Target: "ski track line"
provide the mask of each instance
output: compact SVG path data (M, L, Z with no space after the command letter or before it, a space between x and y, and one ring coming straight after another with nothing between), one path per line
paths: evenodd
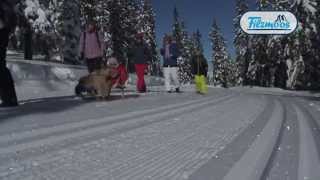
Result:
M304 107L302 108L306 110L310 113L306 113L308 114L312 117L309 118L313 119L315 124L314 124L318 129L320 132L320 118L319 120L320 112L320 104L319 104L312 102L311 104L316 104L318 105L315 105L311 106L309 102L305 100L303 100L299 101L299 103L300 107ZM310 106L312 107L310 109Z
M181 152L184 148L180 150L177 150ZM92 177L96 177L97 176L90 176ZM108 170L102 172L104 172L104 173ZM179 141L178 139L177 143ZM157 152L154 153L157 154ZM187 137L186 139L188 139ZM157 149L156 147L155 149ZM90 179L89 177L88 179ZM174 141L174 143L175 143L175 142ZM160 150L161 150L161 149L160 148ZM81 177L81 179L82 179L82 178ZM85 178L84 177L84 179L85 179ZM97 179L98 179L99 178L97 178Z
M316 143L316 139L314 139L313 130L308 121L311 121L310 117L307 117L307 116L301 107L300 108L296 105L295 104L295 108L297 112L298 116L300 135L299 137L300 141L300 154L299 169L298 174L299 180L315 180L320 179L320 161L319 152L316 150L319 150Z
M134 172L137 170L133 169L130 171ZM210 124L205 124L204 127L209 125ZM132 175L132 173L129 172L127 173ZM198 129L202 128L203 127L199 127ZM145 165L146 168L148 165ZM140 162L143 163L145 161ZM188 139L189 141L191 140L189 139ZM155 166L150 166L153 167ZM213 123L215 123L214 121ZM183 144L185 144L184 142ZM156 169L158 169L157 167ZM141 171L143 171L142 169ZM132 177L132 176L131 175L131 177Z
M1 128L0 131L0 137L5 136L5 137L9 136L13 136L18 134L20 133L24 133L29 134L33 131L47 128L49 130L52 128L64 125L74 124L83 122L87 122L91 119L89 117L86 121L86 119L82 119L78 121L74 120L70 122L57 120L56 121L52 120L51 120L49 124L44 124L40 125L36 127L28 127L11 131L1 132ZM199 97L195 96L190 96L190 94L186 94L189 95L183 94L176 99L178 100L183 99L183 102L180 102L180 104L195 101L203 98L203 96ZM119 107L119 105L123 104L124 101L112 101L111 103L109 102L103 102L95 104L95 107L99 108L101 112L101 108L108 108L108 106L113 106L110 104L113 104L117 106L115 107ZM150 110L154 107L157 108L161 107L165 108L169 105L167 104L160 103L160 104L155 103L156 106L144 106L144 110L132 110L129 112L124 112L127 113L131 113L135 112L136 113L148 110ZM214 94L210 97L215 97L217 98L222 97L228 95L224 92L225 93L219 92L218 92ZM127 101L126 102L130 104L139 102L141 102L136 99L127 99ZM154 100L152 96L147 96L143 97L143 99L150 103L151 102L153 102L149 100ZM172 106L177 104L177 102L175 101L170 100L169 106ZM74 113L79 111L80 108L76 108L75 110L71 111L74 116ZM111 115L108 117L114 117L118 115L116 114L120 114L119 112ZM99 119L101 119L101 116L100 118L96 118L92 119L91 120L92 121ZM19 112L24 111L23 107L22 109L16 108L21 111ZM6 115L1 113L1 108L0 111L0 117L1 119L1 115ZM57 114L61 116L60 118L65 118L59 113ZM12 114L12 112L3 112L6 113ZM118 121L116 121L111 121L111 123L114 123ZM2 146L1 143L1 137L0 140L0 147ZM28 140L29 139L24 139L24 142ZM79 100L74 100L75 103ZM46 102L50 104L51 101ZM93 110L91 106L91 108L91 113ZM81 107L83 108L81 109L85 108L87 107ZM93 104L95 101L92 101ZM166 98L168 98L167 95ZM235 94L237 93L232 93ZM58 101L59 103L59 98ZM44 104L47 105L49 104ZM50 124L53 123L55 124Z
M281 128L282 123L283 125L284 113L284 107L276 100L275 109L270 119L270 120L262 131L260 135L254 142L248 150L242 157L238 162L236 162L234 166L230 171L224 178L224 180L235 180L233 179L242 180L257 180L261 178L273 151L280 134Z
M143 179L147 176L142 172L144 172L148 171L151 179L164 179L163 175L168 174L165 176L180 176L179 171L185 167L193 163L198 164L203 161L203 159L199 158L198 161L201 161L200 162L196 162L197 158L193 159L188 160L190 161L184 162L177 162L176 158L177 159L186 159L183 157L193 157L193 154L196 158L197 154L202 157L206 154L213 154L209 152L215 150L216 152L216 147L223 144L222 142L234 136L232 133L231 135L227 135L223 137L221 137L221 140L217 142L218 143L210 148L207 148L208 150L201 153L195 151L196 149L187 150L187 152L192 154L185 155L183 150L188 148L187 147L192 147L193 142L192 139L187 139L192 142L187 144L186 144L186 148L184 147L179 147L183 149L181 150L179 149L173 152L177 152L179 154L174 154L174 156L172 157L165 157L160 159L160 160L164 159L166 161L164 162L159 162L159 159L153 160L154 161L149 160L150 162L145 161L137 162L138 164L140 163L144 163L144 168L139 168L141 167L131 169L129 170L124 170L120 169L119 172L123 172L122 171L126 172L125 174L121 176L116 178L117 179L125 179L129 178L134 180L135 179L140 180L138 179ZM254 116L249 118L249 119L253 119L259 115L252 115ZM237 113L238 112L242 112L238 109ZM157 177L159 176L162 178L154 178ZM208 157L204 158L208 160ZM204 127L208 126L209 125L205 125ZM198 137L195 137L195 141L196 139ZM151 169L147 167L152 167ZM158 155L161 156L161 154ZM152 164L149 163L151 162ZM117 174L119 173L114 173Z
M124 172L126 173L118 174L121 176L116 176L117 178L115 179L126 179L130 178L132 180L136 180L145 179L147 173L150 178L150 179L154 179L153 177L157 174L169 174L170 171L174 171L173 167L176 167L181 168L177 165L183 166L185 162L184 163L177 161L180 159L188 159L188 157L191 157L196 155L195 150L197 149L193 148L192 148L190 144L183 144L179 146L177 143L178 148L175 149L168 152L169 151L163 151L166 152L164 156L161 156L161 158L156 160L152 160L152 161L149 160L142 162L142 167L129 168L131 169ZM186 140L190 141L194 139L190 138Z
M154 167L149 164L165 159L169 159L167 157L159 155L163 152L165 152L169 150L171 146L173 147L177 147L179 148L175 150L170 152L171 153L176 153L174 152L180 153L187 149L184 147L178 147L178 144L184 144L191 140L193 137L194 139L195 134L191 134L191 135L186 137L181 140L178 139L178 140L170 144L166 145L166 148L163 148L163 145L159 147L153 148L150 150L141 153L134 158L130 158L130 159L126 161L130 163L121 163L117 166L115 166L109 170L116 174L120 173L125 171L125 168L128 168L128 166L134 166L134 164L141 164L145 163L146 164L143 166L147 166ZM102 174L107 170L101 170L93 174ZM92 176L92 175L91 174L88 178L89 180ZM134 172L137 170L132 170L132 168L129 168ZM145 162L149 161L147 164ZM93 176L93 177L96 177L96 175ZM152 157L151 159L149 158Z
M150 153L153 153L153 150L155 150L155 156L151 156L153 158L151 159L158 158L153 161L149 162L152 163L160 160L167 159L169 158L163 156L157 157L156 156L160 154L162 153L160 152L166 152L168 148L164 148L163 150L160 145L160 149L156 148L155 148L152 150L151 151L149 150L144 153L140 153L144 155L141 156L141 155L136 156L136 160L132 158L126 161L130 162L130 163L120 164L121 165L117 167L117 166L107 171L115 171L117 172L114 174L117 174L125 171L126 170L122 168L126 168L129 166L133 166L129 164L142 164L150 161L150 157ZM186 138L183 138L182 141L178 139L177 141L172 143L172 146L177 146L179 142L180 143L190 141L191 137L195 136L195 134L192 134L192 135ZM177 153L182 152L187 148L184 147L177 150ZM212 107L207 107L207 109L211 109L212 111ZM89 179L93 176L91 175L87 178ZM108 170L103 170L103 172L104 172ZM134 161L139 161L137 162L132 162ZM136 170L132 171L135 172L135 171ZM131 176L130 176L131 178L133 177ZM206 125L201 125L204 126ZM151 167L153 167L152 165ZM134 168L136 168L135 166ZM96 177L95 175L94 177ZM83 179L85 179L84 177ZM117 179L119 179L118 177Z
M215 153L220 150L220 146L226 143L226 141L230 141L237 133L234 132L229 134L227 133L222 137L220 137L218 142L213 146L210 146L207 150L200 153L201 157L205 156L207 158L201 159L203 158L196 159L198 158L189 158L189 160L184 162L180 162L174 159L173 157L170 166L168 166L162 163L162 168L157 169L157 171L150 171L154 174L151 175L152 179L157 179L161 180L166 178L163 176L170 177L170 179L180 178L183 176L187 177L191 172L182 171L182 174L181 172L185 167L193 163L206 163L202 161L208 161L213 155L209 152L214 150L214 154ZM219 121L226 121L228 120L228 116L224 116L219 119ZM259 113L257 113L248 118L248 119L252 120L256 118L257 117ZM238 111L234 111L231 113L237 114L242 111L238 109L236 110ZM134 179L138 180L143 178L143 176L139 176ZM198 152L194 149L190 149L190 151L195 151L195 156L194 154L195 157ZM192 146L192 143L190 143L189 146ZM177 160L181 159L185 159L182 157ZM194 157L191 155L187 157ZM245 127L243 127L238 128L241 129ZM209 133L207 137L210 137Z
M55 159L55 157L52 158ZM207 104L206 102L205 104Z
M41 172L41 173L45 173L47 171L55 171L60 168L62 168L58 166L56 167L47 168L46 166L50 166L55 160L60 161L61 159L61 157L57 157L53 159L47 159L42 162L38 160L37 163L41 164L41 168L47 169L46 170ZM18 179L17 176L21 177L21 175L19 173L16 177L15 174L16 174L20 171L21 173L23 170L23 168L19 168L19 170L13 172L7 173L0 173L0 177L13 176L13 179ZM154 148L153 149L150 153L152 155L157 155L159 152L159 148L161 151L161 145ZM169 143L168 142L168 146L170 146L175 143L181 141L175 139L175 140ZM129 166L129 164L131 160L128 160L128 162L121 162L122 165L125 164L124 166ZM89 174L88 179L90 179L93 177L90 175ZM87 179L83 177L82 177L81 179ZM190 137L185 137L186 139ZM36 167L31 167L34 168L38 168ZM83 150L86 151L88 150ZM104 172L106 171L105 169Z
M301 109L304 110L306 116L307 115L309 119L309 126L312 127L313 132L314 136L314 139L320 139L320 118L319 120L320 113L318 109L316 108L311 108L307 106L307 105L303 103L303 101L300 103L297 104L300 105ZM315 141L318 148L319 156L320 158L320 141Z
M177 161L176 163L177 165L175 166L173 165L174 168L167 168L167 169L166 173L162 173L161 177L159 172L157 172L159 173L153 176L158 178L155 178L160 180L165 178L164 176L170 177L170 179L182 179L180 178L187 179L192 173L192 171L196 170L196 167L204 163L209 160L209 158L213 156L213 154L214 154L220 150L219 148L220 146L225 144L226 141L231 139L236 136L233 134L229 134L231 135L227 135L221 139L219 143L207 150L208 151L201 152L200 157L200 158L196 158L195 155L197 155L196 152L194 156L194 157L189 159L188 161L182 162ZM187 168L188 164L190 166ZM206 157L204 158L201 157Z
M188 177L186 176L192 172L187 172L183 171L181 172L187 165L194 162L194 163L206 161L207 160L202 159L198 159L186 158L187 160L188 161L184 161L185 157L179 157L178 155L178 158L174 157L170 162L171 163L161 163L160 167L154 167L153 169L149 170L151 174L148 175L153 179L159 179L159 180L168 178L171 179L180 178L183 176ZM210 148L207 148L207 151L202 152L199 156L207 156L206 158L208 159L214 155L208 155L210 150L214 150L217 151L219 150L218 146L225 144L224 141L230 141L230 138L234 137L233 133L229 134L227 133L222 137L218 139L220 139L216 145ZM141 172L140 176L135 177L133 174L134 179L135 180L143 179L145 177ZM223 116L219 118L219 121L226 121L228 120L228 116ZM242 111L239 109L235 110L237 111L233 110L232 113L237 114ZM191 153L196 154L199 152L195 151L198 149L190 149ZM257 114L249 118L250 120L253 119L259 115ZM188 145L192 147L192 143L188 143L190 144ZM191 154L187 157L192 157L192 154ZM128 176L128 178L130 177L131 178L132 176ZM210 137L209 135L208 133L208 137ZM196 152L191 152L194 151Z
M262 180L282 179L299 180L298 177L299 151L299 129L298 124L297 113L292 104L295 104L287 98L281 98L280 101L285 107L285 116L281 130L280 135L277 142L268 164L266 167L261 179Z
M222 149L218 152L214 156L205 163L198 168L187 178L190 180L195 180L212 179L214 176L214 179L222 179L226 175L236 162L240 160L241 158L252 144L258 135L263 129L269 121L270 118L274 110L275 101L274 98L266 98L266 96L261 96L265 101L265 105L261 112L254 121L249 124L246 128L242 129L240 133L229 143Z
M62 134L70 131L81 130L93 126L99 126L106 123L111 124L117 123L120 120L139 117L141 116L145 116L147 115L172 109L199 103L202 102L208 99L202 98L204 99L193 100L182 103L179 103L162 107L157 108L131 112L123 115L117 115L106 118L92 119L79 122L74 122L66 124L50 127L45 128L33 129L30 131L21 132L17 133L9 134L0 136L0 147L6 144L3 144L10 141L24 141L29 138L34 138L32 137L50 134ZM219 98L227 97L231 97L233 95L226 95ZM210 98L213 99L215 98Z
M227 100L235 96L226 96L228 97L217 98L219 99L214 98L204 102L200 103L198 101L191 103L185 103L179 106L170 107L170 111L168 107L155 110L147 110L148 114L149 115L138 113L138 117L132 118L131 113L125 115L121 115L117 117L104 118L100 119L93 120L89 120L90 122L73 123L70 125L56 127L51 130L48 128L37 130L30 132L20 134L16 136L6 136L5 141L11 141L15 142L11 147L8 143L6 148L0 148L0 154L11 153L9 152L25 149L29 147L38 146L42 146L46 144L50 144L58 142L63 140L81 136L88 135L92 132L102 131L106 131L105 126L115 126L126 123L131 123L135 121L142 122L168 115L182 112L188 110L196 109L196 107L199 107L214 103L220 102L224 100ZM29 143L22 142L26 135L28 138L32 138L33 142ZM44 134L48 136L46 138L34 139L38 136ZM106 122L106 124L101 124L95 125L98 121L100 123ZM68 132L68 135L60 132L63 128L63 132ZM17 139L22 143L20 144L16 143ZM94 125L93 127L90 127L90 123ZM49 130L50 135L47 135ZM6 139L9 137L11 139ZM51 134L54 133L54 136ZM114 121L110 122L107 121ZM3 144L0 145L3 146Z
M284 130L284 126L287 122L287 108L281 100L280 99L281 107L282 107L284 112L283 113L282 123L280 125L280 129L274 145L273 147L274 147L271 153L266 165L263 167L265 167L260 178L262 180L262 179L266 179L268 180L267 175L268 177L268 173L273 166L273 163L275 159L278 152L278 147L280 147L281 141L283 137L285 132Z

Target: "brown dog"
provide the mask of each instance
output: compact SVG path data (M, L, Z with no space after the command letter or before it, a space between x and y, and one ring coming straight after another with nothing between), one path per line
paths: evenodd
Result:
M101 69L97 70L86 76L82 77L79 81L79 83L76 88L76 94L79 95L84 91L88 92L90 96L97 96L95 97L104 99L109 97L111 92L112 86L112 79L116 77L117 75L117 71L112 68L106 66Z

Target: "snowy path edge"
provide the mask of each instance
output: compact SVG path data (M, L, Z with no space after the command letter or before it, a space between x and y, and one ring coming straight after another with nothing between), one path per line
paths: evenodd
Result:
M282 105L280 105L279 101L276 101L275 108L274 112L272 114L271 119L263 130L261 134L256 139L250 148L234 166L230 171L225 177L224 180L235 180L233 179L242 180L255 180L260 179L267 165L269 159L275 147L278 137L279 137L284 117L284 109Z

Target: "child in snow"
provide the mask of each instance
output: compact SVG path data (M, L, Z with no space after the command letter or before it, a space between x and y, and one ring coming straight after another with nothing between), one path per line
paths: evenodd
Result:
M115 87L120 89L124 89L126 85L125 85L128 79L128 73L125 66L123 62L118 60L116 57L110 57L107 61L107 65L115 70L116 70L117 76L117 77L113 79L113 85L115 85Z
M180 56L180 52L177 45L175 40L173 40L170 36L166 35L164 38L163 47L161 50L161 55L163 56L164 62L163 67L164 65L164 67L165 87L168 93L171 93L174 89L178 94L180 91L180 83L178 77L178 57ZM174 83L172 86L171 81L172 79Z
M85 59L88 69L89 73L92 73L93 71L101 69L101 67L103 59L105 47L105 43L104 42L103 37L98 31L96 23L93 21L89 21L86 27L86 30L81 34L80 41L80 45L79 50L81 58Z
M201 94L206 94L208 91L207 78L206 80L208 69L208 65L207 61L202 53L198 50L196 50L196 52L193 58L192 59L192 73L193 73L195 77L196 91Z

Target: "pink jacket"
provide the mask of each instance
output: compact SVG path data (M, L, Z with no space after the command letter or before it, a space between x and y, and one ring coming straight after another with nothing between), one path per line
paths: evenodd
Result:
M84 53L84 58L88 59L92 59L96 58L103 57L104 52L106 45L105 47L104 39L103 39L101 34L99 32L98 35L99 37L97 37L97 33L96 32L90 33L91 32L86 32L85 48L83 47L84 45L84 33L81 34L80 41L80 45L79 50L80 54L83 53ZM99 38L100 43L100 47L99 48L98 38Z

